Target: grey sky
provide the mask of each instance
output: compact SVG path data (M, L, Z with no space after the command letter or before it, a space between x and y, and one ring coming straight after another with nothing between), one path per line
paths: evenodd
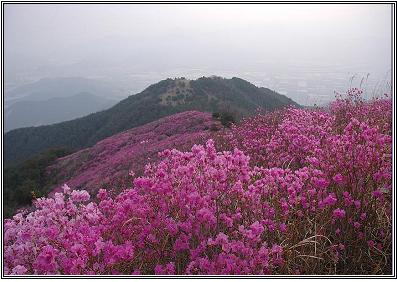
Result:
M363 71L384 73L390 68L391 36L391 7L387 5L335 5L192 5L71 5L5 5L5 45L6 69L12 78L18 72L48 64L52 66L61 65L68 65L84 61L96 64L98 68L116 68L121 73L119 66L124 65L142 71L156 71L179 67L240 70L249 68L259 71L271 72L272 68L282 68L289 65L302 66L325 66L330 65L353 66Z

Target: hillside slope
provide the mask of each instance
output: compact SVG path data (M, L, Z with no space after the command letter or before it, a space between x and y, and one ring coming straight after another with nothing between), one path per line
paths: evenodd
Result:
M255 115L220 133L218 139L211 138L202 145L197 145L182 151L177 148L163 152L156 163L148 166L143 176L126 178L129 189L113 194L114 183L104 184L104 188L93 194L65 185L54 197L37 200L30 211L17 214L4 221L4 274L9 275L185 275L341 275L392 275L393 271L393 145L392 99L377 99L366 102L358 98L362 91L355 89L348 93L348 99L338 99L326 109L290 109ZM73 163L78 170L87 164L91 172L90 176L102 177L115 174L113 168L120 165L119 158L134 162L135 157L151 148L164 137L192 135L190 128L200 128L211 115L188 111L120 134L99 143L82 158L65 157L72 163L59 168L66 173ZM202 122L183 129L188 122L204 115ZM102 166L110 171L96 169Z
M215 77L208 78L204 77L196 80L176 79L167 79L150 86L139 94L133 95L123 100L108 110L89 115L85 117L53 125L18 129L9 132L5 135L4 144L4 154L5 165L12 165L24 160L44 150L54 147L66 147L72 149L79 149L91 146L100 140L125 130L151 122L163 117L180 112L191 110L210 112L227 111L232 112L238 117L253 114L257 108L272 110L290 105L297 105L294 101L269 89L259 88L248 82L238 78L226 79Z
M166 149L174 148L189 150L194 143L203 143L210 135L212 131L217 130L221 127L219 121L212 119L211 114L194 111L188 111L163 118L145 125L128 130L105 139L99 142L92 147L84 149L67 156L58 159L53 165L48 168L48 179L56 179L55 189L66 183L71 187L78 188L83 188L89 191L95 191L101 188L106 188L109 186L122 188L131 184L129 174L130 170L134 171L134 174L138 175L142 174L145 164L158 160L158 153Z

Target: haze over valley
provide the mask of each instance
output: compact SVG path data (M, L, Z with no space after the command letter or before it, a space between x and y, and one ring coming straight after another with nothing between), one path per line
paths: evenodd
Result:
M351 86L363 86L368 90L367 95L386 91L391 67L390 10L387 5L372 6L334 5L291 5L285 6L275 5L243 6L239 8L222 5L205 6L193 5L154 7L135 5L128 6L118 5L75 6L71 5L26 5L20 8L10 5L5 16L5 25L9 27L5 43L5 98L16 87L50 77L78 77L94 79L112 86L112 93L118 100L140 92L150 85L166 78L183 77L194 79L204 76L216 75L230 78L235 76L286 95L302 105L325 104L334 98L334 91L345 91ZM56 41L49 40L56 37Z

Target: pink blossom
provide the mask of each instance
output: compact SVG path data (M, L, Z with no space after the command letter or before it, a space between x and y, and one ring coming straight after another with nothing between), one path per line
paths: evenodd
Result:
M77 202L85 202L89 200L90 198L90 196L87 191L82 190L82 191L73 190L71 194L71 197L72 201Z
M337 174L333 177L334 182L338 184L341 184L343 181L343 176L339 173Z
M345 212L343 209L338 208L333 211L333 216L336 218L344 218L346 213Z

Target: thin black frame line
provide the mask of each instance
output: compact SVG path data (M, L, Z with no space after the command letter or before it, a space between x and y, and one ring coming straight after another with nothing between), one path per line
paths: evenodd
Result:
M64 278L69 279L82 278L86 279L93 278L107 279L105 278L128 279L150 279L154 278L165 279L173 278L182 279L208 279L217 278L240 279L257 279L270 278L281 279L285 278L294 279L299 278L318 279L318 277L327 279L344 278L358 279L357 278L371 279L375 277L380 278L391 278L395 277L395 273L390 275L306 275L295 276L293 275L281 275L259 276L229 276L219 275L197 276L175 275L167 276L157 275L139 276L125 275L115 276L111 275L103 276L75 275L61 276L52 275L44 276L4 276L4 270L2 267L2 278L19 279L17 278L39 279L46 278L55 279ZM198 2L186 1L190 4L200 3L207 4L216 4L220 3L231 4L248 4L252 3L263 4L281 3L286 4L349 4L362 4L366 3L377 4L392 4L392 43L391 54L392 52L391 85L392 101L394 101L393 96L393 91L394 75L393 71L395 67L393 48L393 44L395 44L395 31L393 23L395 12L395 6L396 2L392 1L383 2L365 1L341 2L330 1L322 2L286 2L274 1L270 2L256 1L247 2L233 1L224 1L212 2L200 1ZM121 3L128 4L138 4L142 3L147 4L165 4L169 3L182 4L186 2L164 2L142 1L137 2L125 1L118 2L99 1L95 2L83 2L83 4L91 4L100 3L117 4ZM75 1L63 1L59 2L47 1L36 2L30 1L11 2L5 1L1 1L2 5L2 15L4 15L4 4L22 4L26 3L33 4L51 3L60 4L71 4ZM4 95L4 17L2 17L2 79L2 92ZM1 138L2 153L1 164L3 168L4 149L3 144L4 130ZM2 197L1 204L2 208L0 213L3 221L3 197ZM4 129L4 108L2 107L2 124ZM3 171L0 177L3 185ZM3 234L1 234L2 242L4 243L3 238ZM394 118L396 117L396 113L394 110ZM394 131L391 136L395 137ZM2 105L4 96L2 94ZM396 226L394 223L394 230L396 230ZM396 215L396 210L394 210L394 215ZM2 253L2 263L3 261L3 252ZM3 244L0 248L3 250ZM393 267L391 271L396 270ZM393 160L395 164L395 158ZM4 220L2 226L4 225Z
M323 4L328 5L333 5L348 4L352 5L357 4L381 4L379 5L392 4L390 5L397 3L394 1L325 1L321 2L303 1L297 2L299 1L1 1L2 4L36 4L34 5L43 4L103 4L110 4L114 5L121 4L156 4L154 5L163 4L286 4L290 5L293 4L300 5L304 4L319 5Z
M4 52L4 30L5 32L4 25L5 22L4 17L4 11L5 5L2 5L2 47L1 45L2 51L2 76L1 81L2 79L2 127L3 133L1 138L2 154L1 163L2 167L1 176L2 185L1 192L2 192L1 197L1 210L2 228L1 237L2 241L1 252L1 260L2 258L1 264L2 268L1 272L3 277L4 273L4 269L3 265L4 261L4 254L3 250L4 244L3 229L4 231L3 206L3 186L4 188L3 181L3 175L4 169L3 171L4 163L3 164L4 150L3 142L4 134L4 97L5 89L4 82L5 78L4 71L4 57L5 59Z
M392 172L394 177L392 177L392 188L393 198L392 196L393 201L392 206L394 209L394 213L392 213L392 223L394 227L392 230L392 254L394 254L394 258L392 255L392 274L396 275L396 232L397 228L395 223L396 217L396 191L393 187L395 187L396 179L395 180L396 166L395 150L396 140L395 141L396 134L392 124L392 156L394 156L392 163ZM395 26L396 25L392 24L391 29L391 68L390 77L391 85L390 83L391 89L391 95L393 111L394 125L395 127L396 117L396 109L394 93L395 89L394 83L395 83L394 79L395 71ZM391 14L392 21L395 20L396 5L395 1L392 5Z

